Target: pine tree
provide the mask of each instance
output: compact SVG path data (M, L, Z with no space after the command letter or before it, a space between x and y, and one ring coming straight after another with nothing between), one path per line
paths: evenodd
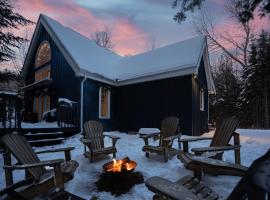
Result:
M216 95L210 97L210 108L211 118L215 121L220 117L224 117L228 116L239 115L240 107L240 99L241 83L238 76L233 64L232 59L226 55L222 55L219 60L214 72L213 77L215 83L216 91Z
M25 41L25 39L19 36L14 35L10 30L11 28L19 29L19 26L25 26L31 24L33 24L33 22L25 18L21 15L19 13L15 12L10 0L0 0L0 53L0 62L9 60L15 56L15 53L14 48L18 48L20 44L21 43Z
M250 48L249 64L247 68L244 68L243 77L244 82L243 89L243 106L242 104L243 112L243 120L246 125L250 125L254 128L269 128L269 120L270 116L269 115L270 111L269 107L270 99L270 36L265 32L263 30L259 37L260 38L255 39Z

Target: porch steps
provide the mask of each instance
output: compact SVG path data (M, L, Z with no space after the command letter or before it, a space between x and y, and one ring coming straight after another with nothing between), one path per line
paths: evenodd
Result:
M58 144L62 142L65 138L64 137L64 133L60 131L56 132L52 132L42 133L29 133L25 134L25 136L29 142L32 146L45 146Z
M33 140L29 140L29 142L31 145L32 146L46 146L58 144L62 142L65 138L56 138L54 139L49 139Z
M21 133L26 137L26 138L32 146L46 146L58 144L65 140L66 138L76 134L81 131L77 128L30 128L26 129L21 129L17 131Z

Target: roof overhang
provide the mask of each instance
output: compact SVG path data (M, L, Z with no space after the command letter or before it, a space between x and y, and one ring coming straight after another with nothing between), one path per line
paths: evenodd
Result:
M215 93L215 89L210 69L209 57L207 48L207 44L206 39L202 46L199 57L198 56L197 64L188 66L181 66L164 70L165 71L157 71L155 72L123 77L120 77L116 79L112 79L96 73L92 73L79 67L75 60L58 38L52 28L46 21L42 14L38 19L37 26L34 32L29 48L24 64L22 74L24 78L30 66L31 59L35 52L35 45L36 47L38 37L41 31L42 26L43 26L57 46L75 73L75 75L80 77L84 77L98 81L115 86L119 86L133 84L143 82L156 80L192 74L197 74L200 64L201 59L203 58L204 62L205 69L208 89L209 93ZM24 88L29 86L29 85Z
M79 76L79 73L80 69L78 65L64 46L56 36L56 35L53 30L46 21L41 14L39 18L32 38L30 43L26 57L24 63L22 73L23 78L25 78L26 75L31 63L30 64L32 56L35 54L35 48L33 48L37 45L38 37L41 31L42 26L43 26L57 46L62 53L65 58L74 71L75 73L75 75Z
M49 78L46 78L37 82L35 82L31 84L27 85L21 88L24 90L27 91L35 89L41 87L47 86L51 84L52 82L53 84L53 80Z

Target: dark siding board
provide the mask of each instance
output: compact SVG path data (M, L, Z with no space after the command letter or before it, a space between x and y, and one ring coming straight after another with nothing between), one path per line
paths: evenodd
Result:
M193 125L193 135L200 135L205 132L208 131L208 90L206 77L204 63L202 58L199 68L197 78L192 80L192 101L193 107L192 111L193 115L192 117ZM204 100L205 104L204 111L200 111L200 89L203 88L204 90Z
M136 84L118 87L117 90L117 108L119 120L118 128L122 131L138 131L139 128L146 127L156 127L160 128L160 124L162 119L168 116L178 116L180 120L181 131L190 135L192 130L191 117L192 116L191 109L191 75L160 80Z
M50 36L42 26L38 34L38 40L35 47L33 47L35 52L36 52L41 42L46 40L50 43L51 51L51 60L48 64L51 66L51 77L54 81L52 86L51 101L51 109L56 107L58 97L59 98L66 98L80 103L80 85L81 79L75 76L75 74L73 70L68 63ZM35 71L45 66L42 66L35 70L34 62L35 64L35 53L34 53L31 59L30 66L26 75L26 85L30 84L34 82ZM30 102L27 99L25 103L26 105L26 111L32 111L33 100L31 98ZM33 96L33 91L29 91L31 92L26 92L26 96Z
M85 122L89 120L96 120L100 121L103 125L105 131L109 131L116 130L117 119L116 112L116 106L115 108L116 100L116 92L115 87L111 86L89 79L87 79L84 83L84 101L83 116L84 120L83 121ZM110 88L111 93L110 118L108 119L99 119L99 90L100 86L106 86Z

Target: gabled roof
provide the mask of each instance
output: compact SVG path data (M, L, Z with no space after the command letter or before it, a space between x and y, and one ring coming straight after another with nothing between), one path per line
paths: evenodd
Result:
M210 91L214 91L214 87L209 67L207 45L205 37L199 36L176 43L144 53L129 57L122 57L113 52L98 46L95 42L75 31L65 26L45 15L41 14L34 33L24 67L24 72L26 72L30 64L29 62L32 55L35 53L31 47L35 42L42 25L50 35L74 71L77 76L86 76L92 79L108 83L114 85L122 85L160 79L191 74L197 74L201 59L206 56L205 66L209 92Z

